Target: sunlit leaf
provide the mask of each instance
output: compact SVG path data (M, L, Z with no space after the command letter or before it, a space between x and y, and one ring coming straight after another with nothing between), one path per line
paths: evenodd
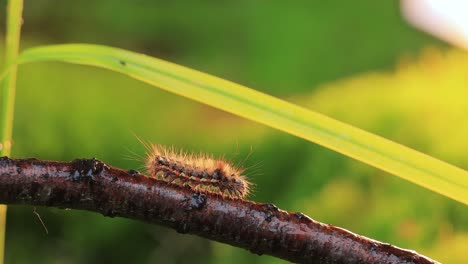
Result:
M152 85L174 93L278 129L324 146L386 171L417 184L466 204L468 204L468 173L464 170L378 136L277 98L259 92L238 84L165 61L125 50L96 45L74 44L43 46L25 50L20 56L19 63L23 63L43 61L58 61L95 66L119 72Z

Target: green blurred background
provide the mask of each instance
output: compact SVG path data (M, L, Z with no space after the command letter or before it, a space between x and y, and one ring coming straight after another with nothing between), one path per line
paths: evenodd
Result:
M203 1L195 4L181 1L80 1L37 0L25 2L22 48L45 44L81 42L110 45L144 53L222 77L291 101L424 152L467 169L468 101L468 53L455 49L408 26L400 16L398 1L296 1L287 4L283 1ZM257 186L251 200L274 203L284 210L304 212L317 220L339 226L375 239L412 249L446 263L468 263L468 207L371 167L314 144L160 90L112 72L88 67L56 63L20 65L14 128L13 156L60 160L69 160L80 157L96 157L112 165L130 169L141 168L145 150L133 134L147 141L223 155L236 162L241 162L253 151L246 161L247 174ZM6 263L285 263L272 257L253 255L247 251L189 235L181 235L172 230L122 218L111 218L84 211L37 208L49 230L47 236L30 206L9 206L7 224ZM4 22L5 0L1 0L1 9Z

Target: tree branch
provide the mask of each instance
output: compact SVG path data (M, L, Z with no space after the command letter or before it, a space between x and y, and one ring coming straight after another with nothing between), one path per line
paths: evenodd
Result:
M10 159L3 156L0 160L0 203L37 205L89 210L111 217L119 216L159 224L176 229L179 233L189 233L249 250L257 254L267 254L295 262L306 263L439 263L413 251L402 249L361 236L340 228L315 221L301 213L291 213L279 209L274 205L244 200L227 198L216 194L194 192L189 186L183 187L145 176L133 170L127 171L109 166L95 159L78 159L70 162L45 161L34 159Z

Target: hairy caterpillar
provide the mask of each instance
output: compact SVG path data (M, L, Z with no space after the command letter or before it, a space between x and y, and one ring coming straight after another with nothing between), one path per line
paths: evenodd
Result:
M147 158L146 167L151 176L162 179L168 182L183 185L187 185L196 190L202 192L212 192L231 197L244 198L250 193L251 183L242 174L245 169L237 168L223 158L219 159L215 159L211 156L206 154L200 154L188 153L170 148L160 145L151 145Z

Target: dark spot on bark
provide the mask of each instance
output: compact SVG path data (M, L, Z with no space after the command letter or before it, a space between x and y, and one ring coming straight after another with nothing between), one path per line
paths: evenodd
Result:
M188 204L187 210L195 210L193 209L199 210L203 208L205 206L206 202L206 195L198 193L194 193L190 199L189 202L189 206Z
M273 212L268 211L264 213L264 217L265 221L270 222L274 216L275 215L271 213Z
M116 176L112 177L112 181L111 179L112 182L117 182L118 181L118 177Z
M273 219L272 218L276 216L276 212L280 211L279 210L277 206L271 203L269 203L265 205L266 209L265 216L265 221L269 222Z
M275 212L279 211L279 210L277 206L271 203L267 203L269 204L266 204L266 209L270 211Z
M133 177L134 177L140 174L139 171L131 169L131 170L128 171L129 174Z
M11 163L11 159L10 159L6 156L2 156L4 157L0 157L0 166L7 166Z
M49 178L49 174L45 173L46 174L42 174L41 177L45 179L48 179Z
M307 215L306 217L303 213L299 212L296 212L294 215L300 220L301 220L307 217Z
M16 170L18 174L21 174L23 170L22 168L18 166Z
M182 201L182 205L186 211L198 210L202 209L205 205L207 200L206 195L202 194L197 192L198 193L193 193L191 197L184 197L186 198ZM187 188L190 188L190 186L187 186Z
M94 158L90 158L92 159L77 159L72 162L72 167L74 170L71 176L73 181L76 182L80 182L84 180L93 181L94 181L94 177L99 175L105 168L106 170L107 165L100 161Z

